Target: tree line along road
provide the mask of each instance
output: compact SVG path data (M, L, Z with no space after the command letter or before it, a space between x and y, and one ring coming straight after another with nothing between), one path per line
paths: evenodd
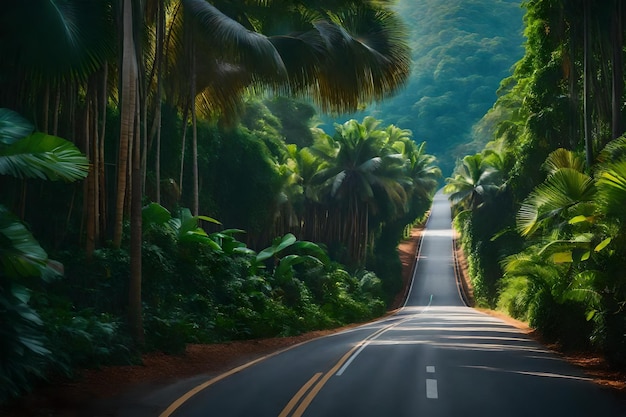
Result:
M199 417L213 416L228 417L340 417L351 416L368 417L451 416L514 417L569 416L626 417L626 413L610 393L603 390L581 372L515 328L498 319L465 306L460 296L454 272L450 207L444 195L437 193L420 248L411 288L405 306L396 314L379 321L311 341L245 365L212 379L197 377L146 395L131 409L121 410L120 416Z

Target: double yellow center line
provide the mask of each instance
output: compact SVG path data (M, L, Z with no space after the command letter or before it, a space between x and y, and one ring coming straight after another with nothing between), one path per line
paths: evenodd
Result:
M415 317L415 315L411 315L395 323L390 324L379 329L355 345L346 353L341 358L328 372L324 373L320 372L313 375L290 400L279 415L279 417L301 417L315 397L332 376L336 374L339 370L343 371L368 343L374 340L387 331ZM294 348L307 342L303 343L275 352L247 363L209 380L195 387L170 404L168 408L161 413L158 417L169 417L193 396L212 385L255 364ZM432 295L431 295L429 304L423 312L427 310L432 302ZM297 408L292 412L297 405Z
M321 373L316 373L292 398L281 412L278 417L301 417L315 397L332 376L336 374L346 363L371 341L374 340L384 333L392 328L401 324L413 318L414 317L408 317L404 319L384 327L378 330L367 337L354 346L346 353L339 360L326 374ZM291 413L296 406L298 407Z

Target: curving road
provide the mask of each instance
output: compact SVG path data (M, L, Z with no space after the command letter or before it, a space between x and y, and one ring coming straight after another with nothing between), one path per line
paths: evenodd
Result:
M377 322L309 342L208 381L198 378L154 393L144 399L142 414L165 417L244 417L354 417L462 416L503 417L579 416L618 417L626 415L612 395L595 385L583 374L516 329L497 319L468 308L461 301L454 276L449 204L440 192L436 197L422 244L411 290L405 306L398 314ZM120 415L137 416L141 414L138 410L127 410Z

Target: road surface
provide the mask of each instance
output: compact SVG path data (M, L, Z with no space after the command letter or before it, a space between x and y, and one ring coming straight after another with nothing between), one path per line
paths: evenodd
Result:
M150 399L155 416L166 417L335 417L412 417L416 416L435 417L467 416L498 417L584 416L613 417L626 416L610 393L593 384L585 375L513 327L500 320L466 307L460 298L453 267L450 209L446 197L439 193L436 197L419 254L412 285L405 307L396 315L347 331L311 341L214 379L187 381L185 385L154 393ZM127 415L139 415L127 409Z

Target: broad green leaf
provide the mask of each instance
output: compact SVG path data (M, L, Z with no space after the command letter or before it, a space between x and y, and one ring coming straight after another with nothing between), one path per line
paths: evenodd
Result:
M292 267L295 265L300 264L308 260L314 261L319 264L322 264L317 258L310 256L288 255L281 259L274 273L274 277L278 283L284 283L289 280L292 276Z
M296 237L293 234L289 233L280 238L276 238L272 246L264 249L258 253L256 259L260 262L268 259L274 256L286 248L292 245L297 241Z
M261 262L273 257L276 252L275 247L271 246L271 247L266 248L257 254L256 259L259 262Z
M171 218L171 213L167 209L162 206L154 202L149 204L142 209L142 221L144 226L147 227L153 225L162 225L167 223Z
M198 229L194 231L189 231L183 234L179 237L180 242L194 242L208 246L212 249L216 251L221 252L223 248L213 240L201 229Z
M288 247L292 245L297 241L296 237L293 234L289 233L285 235L284 235L279 244L278 244L276 248L276 252L279 252Z
M586 316L586 321L591 321L597 312L596 310L592 310L588 312Z
M330 260L326 251L316 244L312 242L306 241L299 241L293 244L293 249L302 252L315 257L323 263L327 264Z

